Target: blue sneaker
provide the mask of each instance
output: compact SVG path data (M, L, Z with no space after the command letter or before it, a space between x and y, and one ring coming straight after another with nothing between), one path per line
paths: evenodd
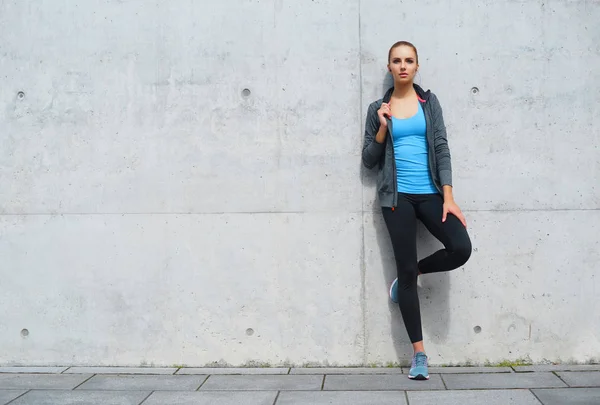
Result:
M417 352L413 358L411 368L409 372L408 378L416 380L429 380L427 357L424 352Z
M395 302L393 303L398 303L398 279L396 278L392 283L390 287L389 294L391 301Z

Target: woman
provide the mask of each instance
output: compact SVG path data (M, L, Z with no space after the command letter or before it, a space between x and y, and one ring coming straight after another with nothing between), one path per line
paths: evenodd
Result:
M378 167L377 190L383 215L392 243L397 269L397 276L390 288L390 298L399 305L406 329L414 349L414 355L408 378L419 380L429 379L426 356L423 341L417 286L417 275L453 270L466 263L471 253L471 243L466 228L465 218L453 197L451 161L441 107L437 98L432 92L424 90L413 82L419 67L417 49L409 42L401 41L394 44L389 51L387 67L394 80L394 87L389 89L383 98L370 104L367 115L362 160L367 168ZM446 247L417 262L416 233L416 222L417 218Z

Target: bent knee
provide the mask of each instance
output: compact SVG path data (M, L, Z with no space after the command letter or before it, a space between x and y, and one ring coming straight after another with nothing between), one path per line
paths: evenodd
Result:
M463 241L455 246L453 251L453 255L455 256L458 266L464 265L469 259L471 255L472 251L472 247L471 243L469 239Z

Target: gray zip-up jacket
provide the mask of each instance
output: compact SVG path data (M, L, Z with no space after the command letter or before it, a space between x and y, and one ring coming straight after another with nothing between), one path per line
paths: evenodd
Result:
M381 206L394 208L397 204L397 175L392 136L392 121L387 117L388 127L388 133L384 144L378 143L375 138L380 126L377 112L383 103L389 103L393 91L393 87L386 92L383 98L370 104L367 113L362 158L364 166L370 169L378 165L377 187L379 199ZM425 92L420 86L413 84L424 112L426 123L426 137L428 148L428 155L429 169L434 183L439 193L443 194L443 185L452 185L452 178L451 159L443 116L442 109L436 95L429 90Z

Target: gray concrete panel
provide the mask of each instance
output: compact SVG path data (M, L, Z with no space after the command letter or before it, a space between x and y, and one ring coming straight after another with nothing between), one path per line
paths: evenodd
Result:
M596 211L479 212L465 212L474 252L466 265L451 272L419 276L418 288L425 345L431 366L470 364L483 366L488 363L523 360L538 362L557 357L582 362L595 357L600 347L594 337L600 320L599 311L573 310L583 303L589 309L598 299L596 274L600 264L600 213ZM388 294L390 284L396 276L396 267L387 229L381 214L365 214L365 283L367 362L378 364L393 362L409 365L413 353L398 306L390 301ZM444 246L420 226L417 233L418 259L423 258Z
M202 391L219 390L229 391L244 390L254 390L263 391L276 390L280 391L291 390L320 390L324 376L280 375L216 375L210 377L201 388Z
M508 404L523 405L540 405L540 403L530 391L522 389L520 390L481 390L459 391L445 391L441 392L437 391L427 392L407 392L410 405L429 405L433 404L456 405L478 405L482 404L491 405L504 405Z
M0 390L0 404L4 405L8 403L26 392L27 391L19 390Z
M550 371L600 371L600 364L592 364L588 365L582 364L539 364L541 365L523 366L517 366L513 367L516 372L527 372Z
M556 374L571 387L600 387L600 372L557 372Z
M452 156L456 193L466 209L491 210L522 209L597 209L600 198L600 169L597 148L597 104L600 97L588 84L600 80L600 73L594 67L600 63L599 32L591 28L600 18L600 6L580 1L554 1L542 3L521 1L479 2L475 0L444 2L408 0L400 7L392 0L361 2L362 104L364 112L370 102L381 97L391 83L385 75L389 47L398 40L412 41L418 49L420 69L415 82L437 94L442 105ZM365 192L365 208L373 207L372 193ZM555 27L571 27L562 39Z
M531 390L544 405L561 405L565 404L574 405L592 405L600 403L600 388L571 388L567 389L536 389Z
M402 368L385 367L370 367L356 368L352 367L332 368L318 368L292 368L289 374L319 374L323 375L344 374L348 375L359 374L402 374L403 372Z
M103 390L116 391L124 391L137 390L152 391L156 390L161 391L195 391L203 384L207 377L199 375L195 376L155 375L97 375L76 388L79 390L94 390L99 391Z
M167 404L190 405L273 405L278 392L271 392L267 391L261 392L163 392L155 391L144 403L144 405L160 405Z
M566 387L566 384L553 374L540 372L533 374L518 374L514 373L510 374L451 374L441 375L448 389L487 389L550 388L555 387L557 388Z
M39 389L73 389L91 377L91 375L64 375L42 374L0 374L0 389L6 390Z
M430 375L430 379L426 381L418 381L409 379L407 375L328 375L325 379L324 390L337 391L346 391L350 390L367 391L371 391L381 390L385 391L392 390L441 390L445 389L442 381L439 375Z
M0 373L9 373L13 374L16 373L33 374L37 373L44 374L59 374L67 370L67 367L26 367L20 366L22 367L0 367Z
M96 366L118 364L136 366L208 365L218 360L234 367L253 362L260 364L320 362L341 363L347 361L360 364L362 356L362 316L360 308L360 286L361 224L360 215L343 213L307 214L202 215L28 216L0 217L0 257L10 257L12 273L5 297L18 306L0 306L2 338L0 357L7 361L34 362L42 355L46 362L59 362L68 350L74 364ZM26 288L37 300L22 300L22 293ZM24 339L19 333L25 325L30 334ZM21 346L36 347L35 351L20 351ZM61 270L55 273L48 272L48 266Z
M351 392L282 392L277 401L277 405L299 405L303 404L320 405L345 405L349 404L356 405L369 405L373 404L384 405L407 405L405 393L401 391L392 391L388 392L384 391L370 392L362 391L353 391Z
M138 391L87 391L83 392L77 391L59 391L37 390L32 390L9 405L100 405L139 405L150 395L150 391L146 392Z
M289 368L271 368L267 367L257 368L213 368L207 367L205 368L182 368L177 371L176 375L191 375L196 374L219 375L247 375L251 374L270 375L289 374Z
M4 135L0 155L5 175L15 186L0 193L1 210L9 213L236 212L309 211L356 210L362 205L357 144L360 136L360 86L358 2L256 3L240 1L217 4L204 2L154 1L147 3L92 2L86 6L32 2L3 5L0 20L4 57L1 69L0 111L8 112L1 122ZM26 95L21 99L16 96L21 90Z
M158 368L146 367L142 368L124 367L72 367L63 373L66 374L80 374L84 373L95 374L133 374L156 375L173 375L177 370L177 368Z

